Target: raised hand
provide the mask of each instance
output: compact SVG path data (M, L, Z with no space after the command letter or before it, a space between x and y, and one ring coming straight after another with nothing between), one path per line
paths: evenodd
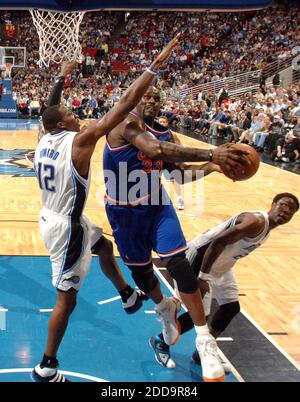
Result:
M155 69L159 69L164 62L169 58L172 53L174 49L179 43L181 38L181 34L179 32L164 48L160 54L158 56L153 62L151 65L151 67Z
M77 62L75 61L64 61L62 64L61 70L59 76L63 76L65 77L69 75L69 74L73 72L73 71L77 66Z

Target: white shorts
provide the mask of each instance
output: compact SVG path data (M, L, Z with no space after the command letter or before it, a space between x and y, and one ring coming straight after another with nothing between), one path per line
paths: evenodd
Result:
M52 280L53 286L62 291L66 291L72 288L79 290L85 277L89 270L92 254L91 249L98 241L102 236L102 229L95 225L84 215L81 217L80 221L71 223L71 218L57 214L43 207L40 216L40 230L44 243L50 254L50 259L52 266Z
M211 291L204 296L203 303L206 316L210 314L212 299L216 300L219 306L237 301L239 300L238 293L238 288L236 280L233 273L233 269L226 272L221 276L213 279L210 283Z
M210 288L210 292L205 294L203 300L203 304L205 316L209 316L211 311L212 298L216 300L219 306L237 301L239 300L237 283L231 268L230 270L223 274L221 277L215 278L209 283ZM178 296L181 300L176 281L174 281L177 296Z

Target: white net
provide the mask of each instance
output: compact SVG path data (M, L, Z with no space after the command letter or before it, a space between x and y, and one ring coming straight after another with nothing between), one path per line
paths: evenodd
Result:
M30 12L39 37L39 51L40 59L38 63L40 67L44 66L48 67L52 63L60 64L64 60L75 60L78 62L82 62L82 52L81 45L79 42L79 31L80 25L84 16L84 12L70 12L64 13L33 9Z
M11 73L13 65L14 64L8 63L6 63L5 66L4 78L6 79L10 79L11 77Z

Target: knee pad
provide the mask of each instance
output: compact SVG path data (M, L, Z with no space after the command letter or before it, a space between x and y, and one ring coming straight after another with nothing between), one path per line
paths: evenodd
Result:
M240 309L240 305L238 301L236 301L231 303L225 304L220 306L216 313L215 313L211 322L211 325L212 329L218 332L223 332L227 327L234 317L239 313Z
M174 257L168 262L167 267L169 273L172 278L177 282L178 290L184 293L195 293L198 289L198 284L196 276L187 259L185 254L181 254Z
M147 294L148 293L154 290L158 283L158 280L153 271L153 267L151 262L150 264L149 264L145 266L128 266L131 271L131 273L132 277L136 284L139 288L140 289Z

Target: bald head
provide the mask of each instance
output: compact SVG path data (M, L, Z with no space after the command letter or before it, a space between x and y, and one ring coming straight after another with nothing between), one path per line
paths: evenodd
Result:
M160 101L161 101L159 89L154 86L151 86L146 92L140 102L137 108L138 113L141 115L146 123L152 123L159 113L161 105Z

